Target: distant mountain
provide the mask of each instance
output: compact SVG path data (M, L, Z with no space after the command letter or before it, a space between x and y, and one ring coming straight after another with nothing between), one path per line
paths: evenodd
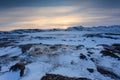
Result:
M90 27L77 26L75 27L70 27L66 29L44 29L46 30L42 29L21 29L9 31L8 32L6 31L0 31L0 34L10 34L15 33L19 34L26 33L31 33L40 32L44 32L57 31L107 31L116 32L120 32L120 25L115 25L111 26L104 26Z
M9 32L7 31L0 31L0 34L9 34Z
M94 30L101 31L117 31L115 32L120 31L120 25L114 25L112 26L104 26L92 27L91 30L94 31Z
M67 31L120 31L120 25L114 25L112 26L104 26L90 27L86 27L80 26L74 27L70 27L64 30Z
M67 31L81 31L85 30L85 27L81 26L77 26L79 27L70 27L64 30Z
M6 31L0 31L0 34L13 34L14 33L19 34L26 33L30 33L43 32L56 31L64 31L64 29L44 29L46 30L42 29L16 29L18 30Z

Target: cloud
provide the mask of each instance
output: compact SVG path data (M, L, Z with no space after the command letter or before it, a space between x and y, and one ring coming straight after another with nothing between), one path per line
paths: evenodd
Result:
M65 23L71 22L75 19L73 17L75 16L70 17L72 16L64 16L64 14L68 14L75 11L76 9L77 11L77 8L69 6L65 7L67 6L61 6L59 7L34 7L30 8L26 7L22 8L24 7L20 8L14 8L1 12L0 13L0 18L1 16L0 20L1 20L0 24L2 28L5 27L14 26L12 27L17 26L21 26L19 27L20 29L22 25L23 26L26 27L27 24L27 26L30 25L28 26L33 25L37 25L35 26L33 26L33 28L37 26L37 28L39 25L41 29L43 25L44 27L45 25L48 29L49 27L49 26L53 25L54 27L54 24L60 24L60 22L63 26L63 24L67 25Z
M1 30L6 30L24 28L40 28L44 29L51 28L65 28L69 26L74 26L79 25L88 26L105 25L118 24L119 26L120 16L120 6L119 4L120 0L57 0L59 1L53 0L11 0L13 1L8 0L0 2L0 9L2 8L2 10L0 10L0 23ZM6 5L9 4L8 6ZM10 29L7 29L8 28Z
M6 8L7 10L7 8L22 7L49 7L54 6L52 7L59 6L81 6L81 5L85 7L98 8L120 8L120 4L119 6L120 0L0 0L0 8L3 9L1 8Z

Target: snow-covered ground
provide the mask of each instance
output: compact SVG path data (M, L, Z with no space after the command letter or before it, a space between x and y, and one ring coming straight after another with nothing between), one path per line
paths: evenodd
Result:
M64 76L80 78L78 77L85 77L94 80L120 80L120 54L118 50L117 54L117 58L109 56L105 56L101 54L101 51L104 50L104 45L120 44L120 34L119 32L115 33L105 32L100 32L80 31L53 31L49 32L41 32L33 33L13 34L6 34L0 35L0 64L1 68L0 75L0 80L40 80L46 73L53 74L59 74ZM22 77L19 76L19 71L15 72L9 72L9 67L19 62L21 62L27 65L24 66L26 67L24 76ZM99 72L99 68L103 68L103 72Z

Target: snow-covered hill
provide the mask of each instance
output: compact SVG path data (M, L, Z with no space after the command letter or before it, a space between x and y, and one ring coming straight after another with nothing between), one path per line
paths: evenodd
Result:
M80 29L74 27L68 29L64 31L64 30L43 31L35 30L34 31L24 30L19 31L20 33L14 31L10 34L8 33L4 34L4 33L0 35L0 80L62 80L113 80L120 80L120 32L106 32L100 31L101 28L101 30L105 28L107 30L119 30L119 26L117 27L106 27L92 28L92 32L91 30L86 30L80 31L85 28L80 27ZM24 74L21 78L20 76L20 70L14 71L13 72L9 71L10 66L11 67L17 63L21 63L25 65L25 69ZM99 31L94 31L95 30L96 30L99 29Z
M67 31L112 31L117 32L115 31L120 31L120 25L114 25L112 26L104 26L90 27L86 27L80 26L74 27L70 27L64 30Z
M44 32L49 32L62 31L94 31L99 32L97 31L101 31L105 32L103 31L112 32L119 32L120 30L120 25L114 25L112 26L104 26L90 27L79 26L73 27L69 27L65 29L56 29L58 28L54 29L21 29L9 31L0 31L0 34L16 34L14 33L18 34L29 33Z

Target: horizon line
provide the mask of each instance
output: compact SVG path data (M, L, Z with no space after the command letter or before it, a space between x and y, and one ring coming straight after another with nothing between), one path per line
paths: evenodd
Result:
M22 28L9 30L0 30L0 32L6 32L18 30L49 30L58 29L63 30L74 27L82 27L87 28L100 27L109 27L116 26L120 26L120 25L105 25L93 26L84 26L81 25L77 26L70 26L66 28L52 28L44 29L40 28L42 29L38 28L24 28L26 29Z

